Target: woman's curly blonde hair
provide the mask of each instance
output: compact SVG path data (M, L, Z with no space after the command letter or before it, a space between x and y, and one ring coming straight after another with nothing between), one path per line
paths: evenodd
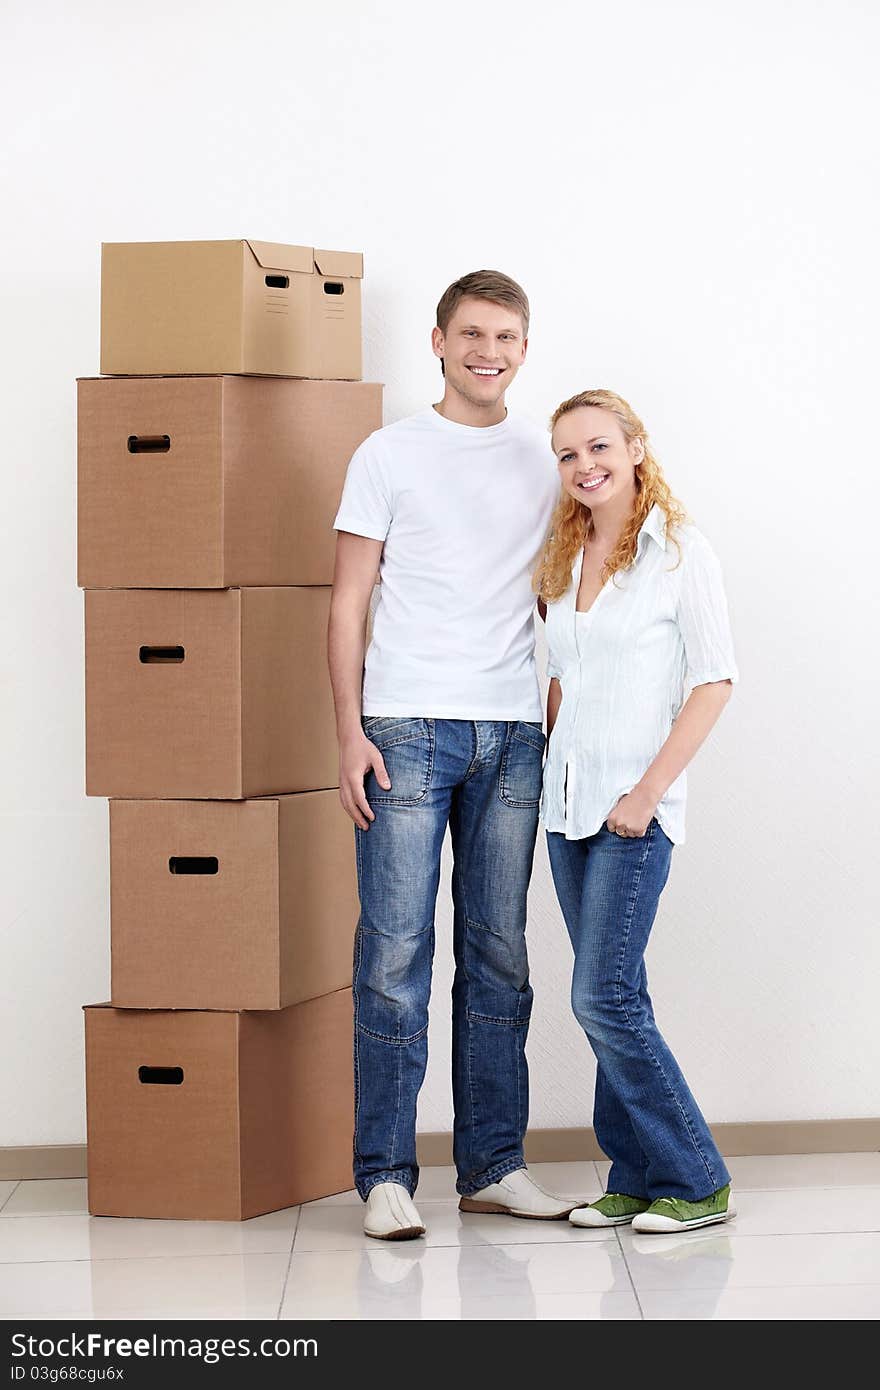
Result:
M579 393L559 405L550 422L551 432L563 416L582 407L596 407L611 412L617 420L628 444L640 439L645 455L635 469L636 499L634 510L619 538L616 546L604 563L601 575L603 583L616 573L630 568L635 560L639 532L652 507L658 503L666 515L667 533L688 519L683 505L673 497L649 442L644 426L627 401L609 389L593 389ZM548 537L533 579L533 588L544 602L556 602L568 588L576 555L590 537L593 527L590 508L563 492L551 519Z

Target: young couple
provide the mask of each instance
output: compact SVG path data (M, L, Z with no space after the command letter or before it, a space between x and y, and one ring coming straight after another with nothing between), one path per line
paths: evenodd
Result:
M338 532L328 651L340 746L340 797L355 826L360 905L354 956L355 1184L366 1204L364 1230L377 1239L407 1239L425 1232L417 1207L416 1104L425 1073L436 898L446 828L453 847L454 956L452 1069L455 1161L461 1210L605 1226L630 1222L641 1231L682 1230L731 1217L728 1171L693 1096L654 1019L643 958L674 846L684 840L685 767L716 722L737 678L721 574L713 551L673 499L640 421L626 402L607 390L587 391L562 403L552 417L552 457L545 434L505 409L505 394L526 356L530 306L520 286L502 274L480 270L453 283L441 298L431 341L446 382L441 402L372 434L353 455L334 527ZM593 1125L611 1165L607 1194L589 1205L547 1193L529 1175L522 1150L528 1117L527 1033L532 1004L525 936L527 899L540 807L560 909L574 949L572 1005L598 1060ZM532 625L536 593L550 652L547 766ZM377 572L382 584L365 661L364 625Z

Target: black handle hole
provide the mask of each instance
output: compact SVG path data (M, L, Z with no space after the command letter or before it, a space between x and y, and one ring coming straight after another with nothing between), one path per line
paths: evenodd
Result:
M332 295L342 295L344 292L344 285L339 282L325 282L323 288L325 294Z
M183 646L169 646L165 647L151 646L141 646L139 650L139 658L142 663L156 664L165 663L181 663L185 658L185 651Z
M127 443L128 451L133 454L146 453L168 453L171 446L170 436L166 435L142 436L132 435L128 437Z
M169 861L169 869L172 874L186 874L193 875L218 874L219 864L217 857L205 856L170 856Z
M183 1069L179 1067L162 1067L140 1066L138 1070L139 1081L144 1084L179 1085L183 1083L184 1077Z
M285 289L289 287L289 277L284 275L266 275L265 282L268 287L274 288Z

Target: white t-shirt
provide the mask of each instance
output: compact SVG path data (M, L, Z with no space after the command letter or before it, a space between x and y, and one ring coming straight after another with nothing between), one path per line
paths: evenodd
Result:
M534 596L530 581L560 489L549 437L530 421L508 417L496 426L474 427L449 421L431 407L370 435L352 456L334 529L385 541L380 568L381 585L365 667L363 714L475 720L541 720L542 713L534 654Z

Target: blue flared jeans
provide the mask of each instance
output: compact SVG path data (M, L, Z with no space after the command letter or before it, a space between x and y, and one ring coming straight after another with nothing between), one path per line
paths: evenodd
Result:
M654 818L643 837L622 838L603 826L595 835L572 841L557 832L546 833L554 884L575 955L571 1004L598 1060L593 1121L597 1141L612 1163L606 1190L651 1199L665 1195L698 1201L727 1183L730 1176L697 1104L676 1061L657 1026L648 990L644 956L660 895L668 877L673 845Z

